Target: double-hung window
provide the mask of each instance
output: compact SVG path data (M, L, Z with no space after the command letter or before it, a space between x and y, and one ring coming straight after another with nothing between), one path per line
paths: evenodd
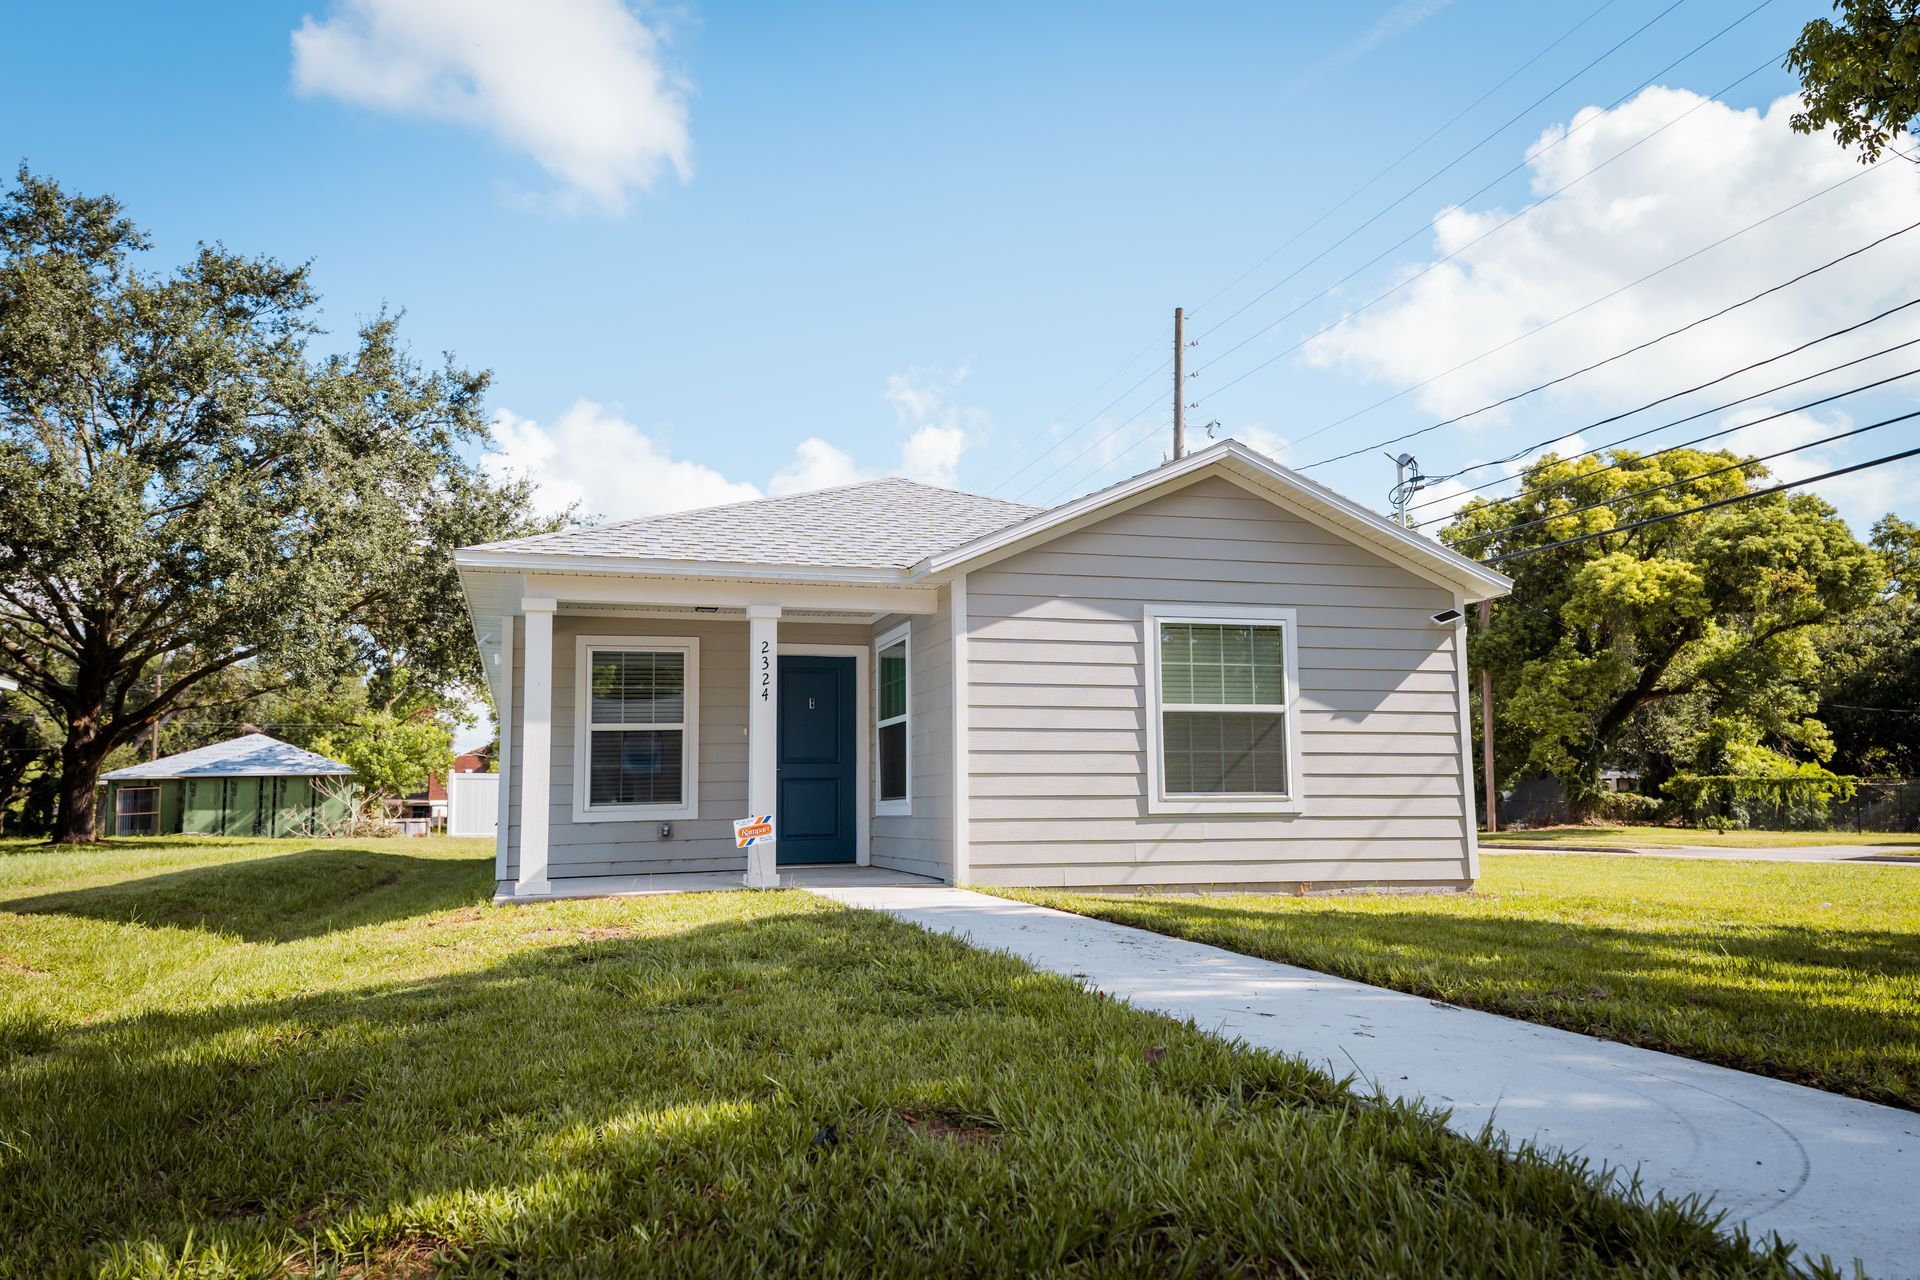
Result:
M876 640L876 706L878 781L875 812L881 815L903 815L911 813L909 754L910 730L909 668L910 624L903 624Z
M1145 617L1148 646L1150 811L1165 813L1292 813L1300 810L1295 623L1291 609L1149 607Z
M579 637L577 644L574 816L576 821L688 819L696 816L698 740L698 640L687 638Z

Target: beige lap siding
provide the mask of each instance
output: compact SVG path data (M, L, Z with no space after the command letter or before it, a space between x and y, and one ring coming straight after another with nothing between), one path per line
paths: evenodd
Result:
M732 821L747 814L746 739L747 624L739 620L712 621L638 616L572 616L555 616L549 838L549 876L559 878L697 871L745 871L745 855L734 847ZM672 820L673 836L659 837L657 820L576 823L573 818L576 640L581 635L695 637L700 641L698 777L699 806L696 818ZM517 877L522 805L521 768L524 725L525 621L518 619L514 644L514 698L509 786L510 838L505 879ZM864 625L782 621L781 643L866 645L869 632Z
M913 617L909 643L909 741L910 815L875 815L872 828L871 862L876 866L947 879L951 877L953 732L951 716L952 694L951 592L942 588L937 613ZM907 620L903 615L892 615L875 624L870 633L875 640ZM869 794L877 800L879 794L878 761L875 750Z
M1264 883L1462 883L1468 872L1453 628L1433 626L1430 615L1455 606L1452 593L1215 476L969 574L970 878L978 883L1012 885L1238 885ZM1298 817L1148 814L1144 604L1285 606L1297 612L1303 811Z

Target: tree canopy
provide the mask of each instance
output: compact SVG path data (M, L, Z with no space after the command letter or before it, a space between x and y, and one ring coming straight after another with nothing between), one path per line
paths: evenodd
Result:
M1533 772L1558 775L1576 802L1590 801L1602 791L1601 768L1632 753L1666 775L1793 777L1832 754L1831 736L1816 716L1823 667L1817 641L1825 624L1869 605L1885 580L1880 558L1857 539L1829 505L1811 494L1769 494L1697 514L1678 515L1714 500L1752 492L1766 469L1730 453L1677 449L1644 456L1628 449L1565 460L1551 453L1529 466L1517 496L1468 504L1441 537L1462 553L1494 561L1516 580L1512 598L1495 609L1490 630L1473 638L1474 658L1494 673L1497 769L1502 780ZM1586 542L1561 543L1663 516L1675 517Z
M1839 25L1824 17L1809 22L1786 58L1786 66L1802 77L1804 107L1792 117L1792 128L1807 134L1832 128L1841 146L1858 149L1864 162L1874 162L1920 115L1920 0L1837 0L1832 7L1843 15Z
M417 691L454 698L479 685L478 658L463 614L451 552L456 546L536 531L524 484L492 482L475 462L490 440L482 401L489 377L446 360L428 367L409 356L392 313L366 319L343 350L326 352L309 268L204 244L168 274L141 269L151 244L112 197L75 195L23 168L0 202L0 661L59 726L60 839L93 839L95 785L103 760L168 714L207 713L268 691L364 675L378 691L404 678Z

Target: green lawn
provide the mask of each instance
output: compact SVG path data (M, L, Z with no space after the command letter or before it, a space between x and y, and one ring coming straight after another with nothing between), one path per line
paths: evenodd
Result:
M1731 849L1855 845L1901 848L1920 854L1920 834L1904 833L1841 832L1717 831L1654 826L1600 827L1574 825L1480 834L1481 844L1557 845L1611 847L1661 847L1684 846Z
M1029 891L1009 895L1473 1007L1738 1067L1894 1105L1920 1110L1920 874L1903 867L1510 854L1483 859L1479 887L1470 895L1375 895L1344 897L1141 896Z
M794 891L489 907L491 860L475 842L218 843L165 839L56 853L0 843L0 1276L793 1274L1175 1276L1783 1275L1784 1262L1717 1239L1694 1208L1622 1202L1568 1163L1508 1156L1447 1134L1429 1115L1359 1097L1300 1063L1239 1049L998 957Z

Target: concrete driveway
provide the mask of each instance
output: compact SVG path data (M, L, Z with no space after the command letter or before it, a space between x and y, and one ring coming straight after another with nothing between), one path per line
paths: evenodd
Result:
M1626 1175L1637 1168L1645 1188L1672 1196L1704 1196L1756 1236L1771 1233L1840 1262L1857 1261L1874 1277L1920 1277L1920 1217L1914 1199L1920 1184L1920 1115L1707 1064L1441 1003L1115 924L951 888L856 886L813 890L848 906L872 909L1024 960L1141 1007L1194 1023L1217 1034L1325 1065L1337 1075L1352 1074L1390 1095L1450 1109L1450 1127L1471 1136L1489 1122L1508 1139L1577 1153Z

